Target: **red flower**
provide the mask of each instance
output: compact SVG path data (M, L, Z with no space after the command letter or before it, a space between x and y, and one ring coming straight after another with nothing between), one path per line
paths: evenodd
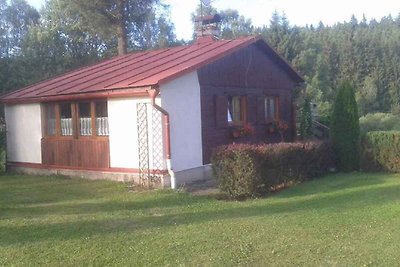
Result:
M239 127L235 127L232 131L232 135L235 139L236 138L247 136L254 134L254 127L247 123L243 124L245 125Z
M271 122L270 123L268 127L268 131L271 133L273 133L275 130L279 132L281 139L282 143L284 140L284 132L285 132L289 129L289 125L286 121L277 119Z

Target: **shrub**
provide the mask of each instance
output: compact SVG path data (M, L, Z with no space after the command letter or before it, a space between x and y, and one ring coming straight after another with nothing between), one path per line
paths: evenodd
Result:
M315 142L309 142L307 143L284 143L263 145L235 144L220 147L214 151L211 161L214 175L216 178L220 189L234 198L255 197L271 191L277 186L293 182L299 182L325 174L332 165L332 151L329 143Z
M213 173L217 179L219 187L222 191L227 193L234 198L245 197L253 197L262 193L261 160L259 156L259 152L257 148L251 145L238 145L234 144L227 146L222 146L215 150L211 158Z
M379 171L400 172L400 131L378 131L374 132L370 132L364 135L362 139L361 146L361 168L366 171Z
M359 119L360 129L360 131L361 135L362 135L368 132L375 131L383 131L400 130L400 117L390 113L369 113L371 114L367 114Z
M340 86L334 105L332 114L331 131L331 135L333 148L336 155L336 164L339 170L346 172L359 169L359 141L360 137L359 120L354 91L350 83L346 82Z

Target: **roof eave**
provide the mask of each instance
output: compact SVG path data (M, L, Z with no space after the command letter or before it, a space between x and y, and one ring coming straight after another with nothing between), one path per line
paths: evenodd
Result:
M89 99L110 98L136 97L149 97L147 92L152 86L142 86L144 87L139 87L116 89L111 89L107 91L98 91L88 93L72 94L61 95L49 96L38 97L20 98L4 99L4 98L0 99L0 103L5 104L20 104L48 102L59 101L72 101Z

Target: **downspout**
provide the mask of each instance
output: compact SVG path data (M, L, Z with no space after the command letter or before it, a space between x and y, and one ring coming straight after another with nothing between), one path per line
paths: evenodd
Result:
M175 174L173 170L171 159L171 153L170 134L170 130L169 113L164 109L160 106L156 104L155 100L157 96L158 96L160 92L159 88L155 87L150 88L152 89L146 90L149 95L151 99L151 104L152 106L163 114L163 118L164 130L165 133L164 137L165 141L166 161L167 169L170 176L171 182L171 187L172 189L176 189L176 181Z

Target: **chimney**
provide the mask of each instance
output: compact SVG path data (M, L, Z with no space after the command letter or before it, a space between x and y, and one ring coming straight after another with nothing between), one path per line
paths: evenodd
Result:
M211 15L196 17L195 20L195 34L198 41L204 37L211 37L214 39L219 39L220 35L221 35L220 26L221 19L220 15L216 14L215 15Z

